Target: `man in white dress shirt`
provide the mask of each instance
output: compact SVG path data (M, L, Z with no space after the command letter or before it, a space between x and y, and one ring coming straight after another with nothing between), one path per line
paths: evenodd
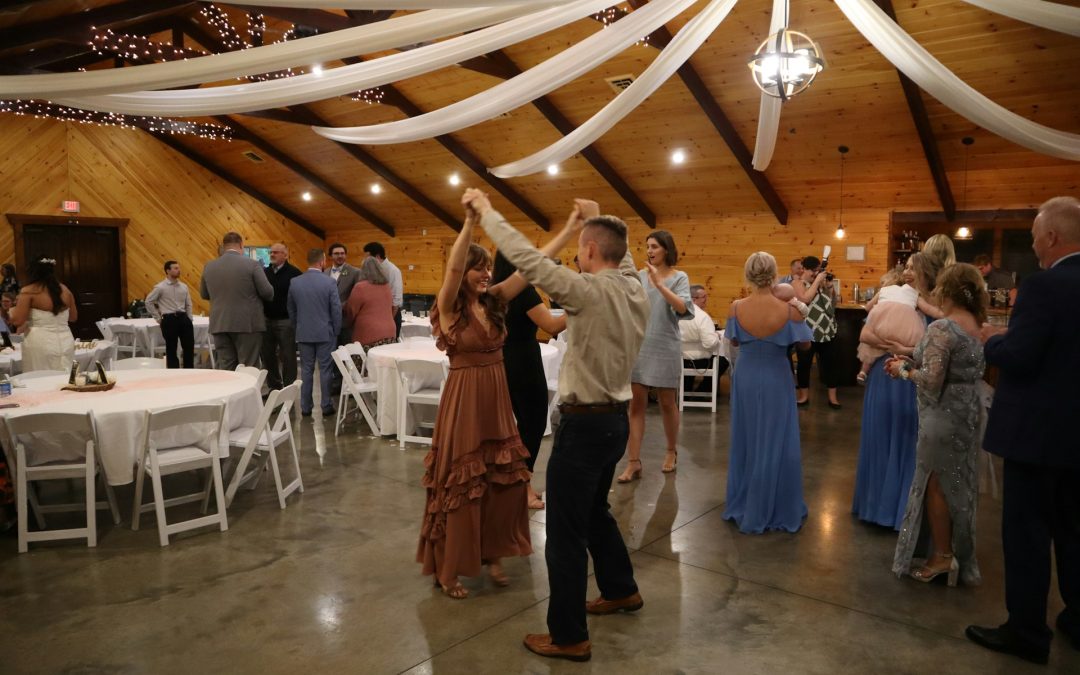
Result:
M391 288L393 308L397 337L401 335L403 298L403 281L402 274L399 268L386 258L385 249L381 243L375 242L370 242L364 246L363 250L368 256L373 257L379 262Z
M720 339L712 318L707 312L707 291L702 285L690 285L691 299L695 306L694 314L691 319L679 322L684 368L695 368L702 372L711 366L711 360L718 348ZM684 391L707 392L711 387L711 381L706 377L700 375L684 377ZM722 375L728 367L728 360L719 356L717 376Z
M192 320L192 303L188 287L179 278L181 271L179 263L173 260L164 262L165 279L157 284L146 297L145 304L152 316L160 325L165 344L167 368L174 369L181 367L177 354L178 341L183 353L183 368L194 368L194 332Z

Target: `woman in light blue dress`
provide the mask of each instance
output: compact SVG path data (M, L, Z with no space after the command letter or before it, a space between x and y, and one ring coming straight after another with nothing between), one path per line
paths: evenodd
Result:
M688 275L673 268L679 256L671 233L659 230L650 234L646 241L647 262L645 268L638 274L650 300L650 314L644 341L631 375L632 397L630 408L630 432L627 446L628 466L617 478L618 483L627 483L640 477L642 470L640 455L645 426L645 415L650 387L657 388L667 446L662 472L669 473L675 470L677 453L676 444L679 426L679 413L677 403L677 390L682 373L681 339L677 321L693 317L693 306L690 296Z
M773 296L772 289L776 279L776 262L772 255L759 251L748 258L744 270L750 289L749 297L733 302L724 333L739 345L739 364L732 377L731 404L731 436L726 503L723 518L734 522L742 532L756 534L771 530L798 531L807 515L801 481L801 456L799 423L787 351L793 343L805 349L814 336L798 310Z

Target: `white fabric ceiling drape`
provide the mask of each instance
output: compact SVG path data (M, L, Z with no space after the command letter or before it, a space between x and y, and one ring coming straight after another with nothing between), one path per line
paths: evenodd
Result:
M836 4L852 23L892 64L940 102L971 121L1000 136L1036 152L1080 162L1080 135L1053 129L1024 118L995 103L965 83L933 57L870 0L835 0Z
M771 162L775 150L782 108L782 101L775 97L770 96L762 92L760 98L758 126L752 163L753 168L758 171L765 171ZM787 12L788 0L774 0L768 35L774 35L781 29L787 27Z
M608 6L616 4L618 0L577 0L569 4L543 10L465 35L365 62L314 73L268 81L191 90L128 93L85 97L57 97L54 102L85 109L138 115L182 117L228 114L266 109L320 100L382 85L429 72L523 41L587 16Z
M95 95L184 86L270 72L354 55L361 51L369 53L435 39L488 26L536 11L529 2L493 9L434 10L393 18L385 21L306 38L238 51L193 58L188 60L82 72L0 76L0 98L47 98Z
M712 0L708 6L686 24L637 80L600 111L582 125L552 145L524 159L489 169L492 174L504 178L527 175L545 170L548 165L560 162L570 157L596 140L632 111L682 66L727 16L737 0Z
M521 0L229 0L229 5L251 5L267 7L309 8L318 9L402 10L483 7L491 7L512 5L521 2ZM546 5L567 4L573 0L532 0L532 4L538 8Z
M588 72L638 41L695 4L696 0L655 0L527 71L480 93L437 110L418 116L383 124L341 128L313 127L318 134L337 141L367 144L390 144L407 142L434 137L487 121L537 98Z
M969 3L995 13L1058 32L1080 37L1080 8L1041 0L964 0Z

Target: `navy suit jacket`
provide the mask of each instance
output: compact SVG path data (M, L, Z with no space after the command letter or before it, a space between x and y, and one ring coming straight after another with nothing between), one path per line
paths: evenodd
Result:
M1080 414L1080 266L1079 255L1061 261L1058 265L1028 278L1020 288L1006 334L989 338L984 349L987 363L1000 367L999 383L995 393L983 445L990 452L1008 459L1039 466L1080 468L1080 436L1077 432L1077 420Z
M291 279L288 298L288 315L295 329L295 341L300 342L314 343L327 342L335 343L341 328L342 310L337 287L333 279L321 272L310 269L299 276Z

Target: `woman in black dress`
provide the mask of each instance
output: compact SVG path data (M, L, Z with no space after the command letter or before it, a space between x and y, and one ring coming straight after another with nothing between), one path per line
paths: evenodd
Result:
M503 358L512 406L522 441L530 453L527 463L529 470L533 471L547 422L548 400L547 382L536 334L538 327L553 336L566 328L566 316L553 316L535 289L530 284L507 305L506 316L507 335L503 348ZM496 254L491 285L498 284L515 273L517 268L500 254ZM544 505L541 496L529 485L529 508L542 509Z

